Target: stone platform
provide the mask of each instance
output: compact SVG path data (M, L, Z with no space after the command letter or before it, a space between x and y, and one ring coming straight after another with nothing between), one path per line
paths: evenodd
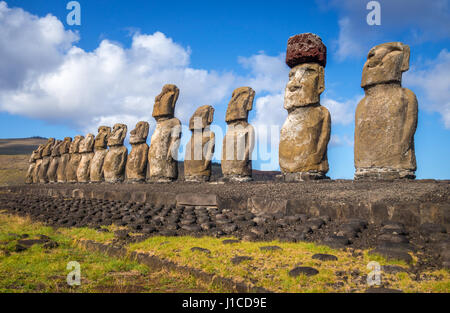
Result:
M362 218L371 223L400 222L407 226L413 227L426 223L434 223L444 225L450 232L450 181L423 180L407 181L381 181L323 180L325 181L296 182L292 183L275 181L235 183L198 183L176 182L165 184L108 184L104 183L74 184L44 184L3 187L0 191L6 191L17 194L68 198L99 199L125 202L148 203L169 206L200 206L234 210L246 209L256 215L267 214L285 215L306 214L313 216L327 216L337 221L353 218Z

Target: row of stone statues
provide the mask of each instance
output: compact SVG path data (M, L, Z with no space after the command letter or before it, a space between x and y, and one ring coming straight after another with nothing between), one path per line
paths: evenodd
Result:
M99 182L104 180L108 182L131 181L169 182L178 179L177 155L181 134L181 123L173 114L180 90L174 85L165 85L156 98L152 115L157 123L149 147L146 142L150 124L141 120L130 133L130 142L132 149L128 156L127 149L123 144L127 131L127 125L117 123L112 130L106 126L99 126L98 135L76 136L73 141L67 137L62 141L51 138L32 153L26 182ZM354 149L355 179L366 178L384 179L413 178L416 167L414 148L414 134L417 126L418 104L413 92L401 86L402 73L409 68L410 47L399 42L392 42L379 45L371 49L363 69L361 86L365 92L365 96L357 106L355 117L355 145ZM320 104L320 95L325 90L324 77L326 62L326 47L316 34L307 33L289 37L285 62L291 69L285 91L284 106L289 115L281 128L279 150L279 163L284 181L297 181L323 179L328 171L327 149L331 130L331 119L329 111ZM251 155L253 150L255 134L253 128L248 122L248 112L252 109L255 92L249 87L241 87L234 90L226 112L227 132L223 141L221 165L224 179L234 181L251 181L252 170ZM189 126L192 134L186 148L184 167L185 181L209 181L211 174L211 160L214 152L215 134L210 129L214 114L214 107L206 105L198 108L190 119Z
M84 136L67 137L62 141L51 138L32 153L26 180L27 183L85 182L99 182L104 181L112 183L124 181L131 182L170 182L178 178L178 151L181 134L181 123L174 115L175 106L180 90L174 85L164 85L161 93L156 97L152 115L157 123L149 147L146 142L149 131L149 123L141 120L130 133L131 153L124 145L127 129L125 124L115 124L112 130L107 126L99 126L97 136L90 134ZM248 122L248 113L252 108L255 92L249 87L241 87L234 91L225 117L229 127L223 142L222 171L226 180L245 181L251 180L252 169L251 156L254 144L254 129ZM211 163L215 145L215 134L210 129L214 114L214 108L208 104L198 108L190 119L189 128L193 133L187 145L184 163L185 181L209 181L211 174Z

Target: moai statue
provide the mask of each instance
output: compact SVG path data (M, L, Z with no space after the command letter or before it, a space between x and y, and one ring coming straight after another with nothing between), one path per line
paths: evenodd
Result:
M234 90L226 112L226 121L228 125L228 129L223 141L221 166L224 180L239 181L248 181L252 180L252 165L251 156L254 146L254 139L255 135L254 128L248 122L248 112L252 109L255 92L251 87L241 87Z
M288 41L286 60L287 65L291 68L289 75L289 81L285 88L284 107L288 112L288 116L280 132L279 157L280 167L285 181L296 181L313 180L327 178L325 175L329 169L327 158L327 146L330 138L331 120L329 111L324 107L320 105L320 95L324 90L324 68L326 64L326 47L317 35L309 33L292 36Z
M215 134L210 129L210 124L212 123L214 114L214 108L209 105L205 105L198 108L190 119L189 128L192 132L192 135L186 147L184 166L184 177L186 181L197 182L209 181L211 174L211 160L214 153L215 141Z
M39 171L39 182L42 183L48 183L48 178L47 174L51 159L51 156L52 150L55 144L55 138L49 138L42 151L42 162Z
M416 163L414 145L414 135L416 130L418 117L418 103L415 95L412 91L401 87L402 73L409 69L410 47L399 42L379 44L371 49L363 69L361 86L365 92L365 96L358 104L355 116L355 144L354 149L355 179L367 178L380 179L415 178Z
M123 145L127 132L127 126L124 124L115 124L112 133L108 138L107 142L109 149L107 153L105 158L103 167L104 177L105 181L111 183L122 182L125 177L125 170L128 152L127 148Z
M57 170L57 181L58 183L62 183L67 181L66 176L66 169L70 159L70 155L69 152L72 141L72 137L65 137L62 143L59 148L60 158L60 159Z
M148 153L149 147L146 142L148 136L149 128L149 122L141 121L136 124L135 130L134 128L130 133L130 143L132 147L130 154L128 155L126 169L126 178L127 182L141 182L145 181L146 177L147 166L148 160Z
M163 88L161 93L156 97L152 115L155 119L157 123L156 128L151 138L151 143L148 156L148 169L147 181L152 182L170 182L176 180L178 176L178 150L180 142L181 132L181 124L179 120L174 117L174 113L175 105L179 95L179 90L176 85L166 84Z
M28 184L29 184L33 183L33 176L36 165L36 160L39 152L38 147L37 149L33 151L30 157L29 162L29 167L26 176L25 183Z
M90 182L100 182L104 180L103 167L105 158L108 152L107 145L108 139L111 134L111 128L107 126L100 126L98 129L98 133L95 138L94 149L94 156L91 162L90 169Z
M42 152L45 146L45 144L40 144L42 145L39 145L35 155L35 165L33 173L33 183L39 183L39 175L40 169L42 162Z
M60 147L63 142L62 140L57 140L52 150L51 155L51 159L50 164L48 168L47 174L48 180L51 183L56 183L57 181L57 171L60 161L61 157L60 156Z
M93 134L89 133L80 143L79 151L81 155L81 159L79 165L77 169L77 181L82 183L86 183L90 181L90 164L94 156L94 151L93 153L94 145L94 141L95 139Z
M84 139L84 136L78 135L74 137L73 141L72 141L69 149L70 157L69 161L66 167L66 182L68 182L72 183L77 182L77 170L82 157L80 153L79 154L79 149L81 141Z

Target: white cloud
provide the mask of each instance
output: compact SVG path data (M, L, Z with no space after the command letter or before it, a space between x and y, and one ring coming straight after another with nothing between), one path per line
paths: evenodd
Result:
M336 124L347 125L353 122L355 113L356 107L359 102L363 97L363 95L358 95L354 97L354 98L342 101L338 101L330 98L325 97L321 102L330 112L332 124Z
M348 136L346 135L341 135L333 134L330 136L329 147L334 147L343 146L352 147L354 144L354 140Z
M442 117L444 124L447 129L450 129L450 52L444 48L435 60L429 61L426 65L412 68L410 71L404 74L404 81L403 85L407 87L412 86L424 92L425 96L425 99L418 99L420 109L424 109L433 112L438 112Z

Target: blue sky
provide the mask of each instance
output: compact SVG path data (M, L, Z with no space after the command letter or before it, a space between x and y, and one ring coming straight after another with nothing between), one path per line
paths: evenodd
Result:
M234 88L247 85L256 90L255 103L248 120L257 127L274 126L272 145L263 159L256 149L254 167L258 169L278 169L277 134L287 114L281 105L289 68L284 62L287 38L298 33L312 32L320 35L328 50L328 61L325 70L326 91L322 94L321 103L330 110L332 117L332 139L328 147L331 178L353 178L353 160L354 110L358 101L364 94L360 87L361 73L369 48L382 42L400 41L411 46L410 70L403 75L403 86L415 91L419 102L419 121L415 139L418 178L450 179L450 51L450 1L393 0L381 2L381 26L370 26L366 24L367 0L330 1L147 1L81 0L81 26L69 26L66 22L68 0L18 0L0 2L0 95L0 138L40 136L61 138L94 132L99 124L127 123L129 132L138 120L148 120L154 130L151 111L155 97L164 83L175 83L181 88L176 114L185 125L197 106L208 104L215 106L214 126L223 130L226 107ZM220 159L222 137L217 132L215 160ZM190 135L185 129L181 143L186 143ZM260 137L257 144L266 145Z

